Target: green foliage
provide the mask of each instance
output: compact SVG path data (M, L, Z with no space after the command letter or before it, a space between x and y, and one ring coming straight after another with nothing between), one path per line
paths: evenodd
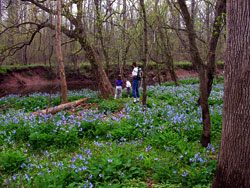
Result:
M5 74L6 74L8 70L14 70L14 69L18 70L32 68L41 67L48 68L48 65L40 64L31 64L29 65L4 65L0 66L0 73Z
M23 152L16 150L18 151L11 151L5 150L0 153L0 171L6 173L15 173L19 170L21 169L22 164L26 164L28 162L27 159L27 154L24 154Z
M118 100L104 100L100 103L98 107L100 111L105 112L105 113L109 112L113 113L118 111L120 109L121 105L119 98Z
M190 62L181 61L179 62L174 62L174 66L180 68L187 69L191 69L192 67L192 63Z

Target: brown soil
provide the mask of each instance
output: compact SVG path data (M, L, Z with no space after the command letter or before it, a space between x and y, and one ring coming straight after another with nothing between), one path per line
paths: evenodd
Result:
M32 88L35 92L38 87L44 86L49 87L47 86L55 87L53 88L59 87L59 80L55 73L52 73L48 68L42 67L34 67L36 68L16 69L9 71L5 74L0 74L0 97L8 93L7 89L18 90L12 93L19 93L20 89L24 90L28 88ZM93 75L88 69L84 70L85 74L79 74L69 73L66 68L67 82L68 86L69 85L69 89L75 89L72 87L70 87L75 85L84 86L87 88L93 89L96 84ZM176 71L177 76L179 79L183 78L192 77L196 77L197 73L193 70L188 70L180 68L177 68ZM158 82L157 74L155 70L151 69L148 73L148 85L152 85ZM119 73L118 69L110 70L109 76L111 83L114 84L117 76ZM171 78L168 72L162 70L160 74L161 82L171 81ZM131 75L131 68L126 68L125 75ZM220 74L223 72L223 69L218 69L217 73Z
M48 70L42 67L38 67L36 68L31 68L18 70L16 69L9 71L5 74L0 74L0 86L1 88L16 87L25 86L44 85L48 85L54 83L55 80L54 79L52 80L46 79L44 73L45 75L47 71Z

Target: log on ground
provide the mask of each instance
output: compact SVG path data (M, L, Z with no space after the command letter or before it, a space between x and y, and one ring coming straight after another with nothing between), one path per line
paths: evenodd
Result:
M51 113L49 114L54 114L60 111L68 109L74 106L78 106L79 105L85 101L89 99L87 98L83 98L85 99L82 99L75 101L59 105L55 107L53 107L46 109L34 112L28 115L34 115L47 114Z

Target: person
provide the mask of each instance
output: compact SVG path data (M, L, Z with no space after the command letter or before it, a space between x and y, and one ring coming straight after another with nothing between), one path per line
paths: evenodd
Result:
M114 99L117 99L117 97L120 98L122 98L122 87L124 84L123 80L121 79L121 75L118 75L116 82L115 96Z
M126 92L128 99L130 97L131 85L130 81L126 79L125 82Z
M139 88L141 76L142 73L141 68L138 67L136 63L137 62L133 62L132 64L133 68L132 75L132 94L133 92L134 103L139 102L140 95L139 92Z

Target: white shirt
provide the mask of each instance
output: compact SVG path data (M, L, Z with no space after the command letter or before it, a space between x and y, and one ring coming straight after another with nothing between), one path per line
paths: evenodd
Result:
M129 87L131 87L131 83L128 81L126 81L126 85L127 89Z
M132 77L137 76L138 72L138 67L135 67L132 72Z

